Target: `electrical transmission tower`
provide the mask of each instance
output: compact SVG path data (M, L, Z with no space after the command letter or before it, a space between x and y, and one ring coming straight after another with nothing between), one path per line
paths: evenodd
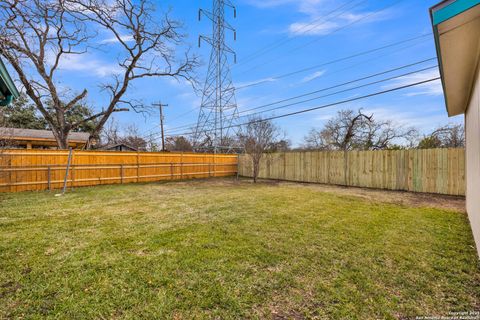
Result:
M225 9L229 8L233 9L234 18L236 18L236 9L231 0L213 0L213 7L211 12L199 9L199 21L203 15L213 22L213 30L212 35L208 37L202 35L198 38L200 47L202 40L208 43L212 48L209 61L208 71L204 86L201 107L194 135L195 148L217 152L219 151L228 152L231 144L228 140L232 133L231 127L235 124L238 117L238 112L235 95L235 89L232 82L229 64L228 55L233 55L235 63L236 61L236 54L225 42L225 30L233 31L235 41L236 39L236 31L225 19Z

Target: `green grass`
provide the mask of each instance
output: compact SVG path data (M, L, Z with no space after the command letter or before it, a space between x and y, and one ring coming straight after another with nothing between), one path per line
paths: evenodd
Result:
M449 312L480 310L480 270L468 221L464 213L428 208L415 208L319 191L311 188L289 184L263 184L237 183L222 180L209 182L174 183L83 188L58 199L49 193L0 194L0 318L125 319L170 319L213 318L228 319L249 318L390 319L414 317L420 315L445 315Z

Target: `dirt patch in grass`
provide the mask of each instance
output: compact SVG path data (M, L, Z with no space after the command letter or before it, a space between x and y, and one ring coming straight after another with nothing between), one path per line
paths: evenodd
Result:
M269 180L260 180L259 183L274 186L299 186L312 189L318 191L332 193L339 195L355 196L369 201L382 202L415 207L426 207L456 211L461 212L466 212L466 204L464 196L454 196L437 194L417 193L401 191L384 190L354 187L348 187L329 185L306 183L288 182ZM249 183L248 179L242 179L240 183Z
M333 186L316 185L310 186L320 191L329 192L339 194L350 195L359 197L373 201L397 204L406 206L421 207L427 207L465 212L465 197L434 194L414 193L401 191L379 190L362 188Z

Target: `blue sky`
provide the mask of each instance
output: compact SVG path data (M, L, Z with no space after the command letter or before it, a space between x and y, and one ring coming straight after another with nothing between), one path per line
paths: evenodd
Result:
M227 34L228 43L237 52L238 64L232 66L232 77L235 85L239 87L287 73L430 33L431 27L428 9L439 1L397 0L353 0L236 0L238 19L230 19L230 23L237 28L237 41L233 43L233 35ZM325 66L278 80L236 91L239 110L243 110L355 79L436 56L433 37L429 35L401 45ZM362 109L381 119L390 119L403 126L415 126L422 132L427 132L437 126L451 122L463 122L463 117L447 118L441 86L438 81L426 85L286 118L274 120L285 132L294 145L299 145L307 132L312 128L321 128L328 119L341 109ZM130 90L129 97L143 100L145 104L161 101L170 104L165 110L167 132L179 126L196 123L201 97L185 82L159 78L140 80ZM100 91L99 84L108 80L116 66L115 44L105 35L106 52L92 52L84 57L78 57L63 66L63 80L65 85L77 90L87 87L89 91L88 102L99 110L106 101L105 94ZM158 2L158 12L171 8L171 16L184 22L184 31L188 34L187 41L195 52L202 57L204 64L198 70L198 77L202 82L206 73L209 50L208 46L196 47L199 33L208 34L211 29L207 19L197 22L198 7L210 9L212 1L170 0ZM322 105L429 78L435 77L439 72L434 69L418 74L328 97L264 114L270 116ZM135 123L143 135L158 132L158 113L153 112L149 115L141 115L131 112L115 115L115 119L123 126ZM435 65L435 60L417 66L390 74L385 77ZM344 7L325 19L326 14L340 6ZM266 47L280 42L282 43L267 51ZM373 81L368 80L344 88Z

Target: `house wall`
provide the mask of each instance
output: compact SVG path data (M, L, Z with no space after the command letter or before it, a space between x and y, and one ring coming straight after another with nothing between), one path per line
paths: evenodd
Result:
M477 71L477 75L473 91L467 111L465 115L466 131L466 179L467 185L466 189L467 209L478 252L480 257L480 71Z

